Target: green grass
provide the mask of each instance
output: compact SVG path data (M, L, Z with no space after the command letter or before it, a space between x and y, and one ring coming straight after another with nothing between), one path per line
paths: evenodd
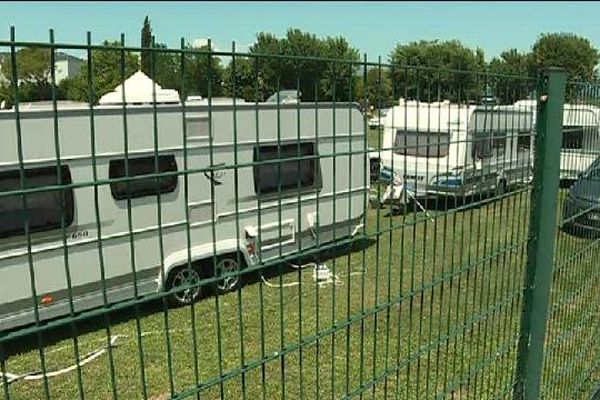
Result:
M372 242L366 249L340 255L326 262L342 280L340 285L316 286L311 279L312 271L304 270L279 275L284 282L301 281L302 286L280 289L268 287L259 282L247 285L241 292L219 297L218 312L215 298L207 298L194 306L198 352L193 352L190 308L168 310L171 369L169 374L164 313L158 312L140 318L141 331L151 333L141 337L147 392L150 397L170 391L169 375L173 376L175 393L196 387L194 365L197 361L201 384L233 371L232 376L224 381L222 389L227 398L241 398L243 378L247 398L282 398L284 389L286 398L315 398L318 392L324 398L338 397L363 389L379 398L398 394L402 398L430 398L438 394L485 397L506 389L511 382L518 321L521 279L524 263L524 235L527 197L519 194L503 201L464 211L434 212L436 218L432 222L422 213L391 217L385 215L388 210L369 210L368 221ZM140 360L135 320L130 320L113 325L113 335L126 335L113 350L116 390L120 398L142 398ZM83 388L87 398L110 398L112 385L107 354L82 368ZM48 380L51 398L69 399L78 397L78 373L74 371ZM73 341L66 339L46 348L46 369L53 370L73 363ZM32 350L9 358L6 368L16 374L40 369L39 352ZM14 383L10 389L11 398L24 399L45 397L42 381ZM106 343L106 331L100 330L79 336L80 353L84 354ZM261 366L251 367L243 377L240 372L242 343L246 365L264 360L265 383ZM204 398L220 398L220 384L215 384L204 389ZM292 349L282 358L273 355L283 349ZM364 264L365 274L347 274L362 270ZM277 273L270 281L278 283ZM303 342L301 350L293 348Z
M340 285L315 286L311 270L272 271L269 283L302 283L290 288L271 288L258 280L248 283L241 291L218 297L208 297L193 305L193 332L191 307L167 310L168 328L159 302L138 316L140 333L136 324L136 312L130 311L112 315L111 335L122 335L112 350L114 381L108 353L81 368L81 385L86 399L111 399L115 390L119 399L143 398L142 373L148 398L170 393L183 394L201 385L201 398L299 399L358 397L362 393L368 398L453 399L510 398L513 383L526 254L529 193L522 190L499 200L455 208L430 203L430 216L420 213L390 216L387 209L368 210L366 241L357 241L350 252L338 252L327 259L327 264L339 278ZM597 362L600 349L598 342L598 243L558 233L556 266L543 386L548 398L586 398L600 377ZM68 326L53 336L59 338L43 349L47 371L74 364L74 343ZM6 371L17 374L41 370L40 355L34 341L5 362ZM82 325L77 340L82 355L106 345L107 335L101 319ZM54 400L79 398L78 370L48 379L48 393ZM43 381L19 381L8 387L10 399L35 399L47 397Z
M370 147L377 149L383 147L383 129L379 128L379 129L368 128L367 137L368 142Z

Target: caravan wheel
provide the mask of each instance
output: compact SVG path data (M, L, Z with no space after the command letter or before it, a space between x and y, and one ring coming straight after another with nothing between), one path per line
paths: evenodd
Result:
M213 286L215 291L219 294L224 294L238 289L241 285L242 277L240 274L243 264L243 257L240 253L238 261L238 254L227 254L229 255L220 256L217 260L216 269L215 273L217 277L224 275L229 275L220 280L216 281Z
M191 286L180 291L172 293L169 299L172 304L178 306L189 305L196 301L200 296L202 292L202 288L199 284L202 278L198 267L192 264L191 268L186 265L174 269L170 274L166 286L168 290L175 289L179 287Z

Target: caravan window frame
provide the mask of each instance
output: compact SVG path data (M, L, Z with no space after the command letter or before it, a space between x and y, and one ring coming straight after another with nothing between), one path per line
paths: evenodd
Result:
M531 149L532 145L532 139L534 135L532 131L519 131L517 134L517 149L523 149L527 150Z
M443 158L448 156L450 152L450 146L452 142L451 132L447 131L441 131L437 130L427 131L396 129L394 139L394 153L399 155L423 158ZM412 138L417 138L410 144L406 139L408 134ZM438 140L431 140L433 136ZM417 139L422 136L422 140ZM398 140L402 138L405 140ZM437 153L435 150L437 147Z
M2 218L3 222L0 226L0 238L26 235L25 221L29 220L29 233L44 232L68 227L73 224L75 212L73 187L23 194L18 194L0 197L0 215L5 215L13 220ZM54 186L59 184L58 170L56 166L24 168L24 189L32 189L47 186ZM19 168L0 172L0 192L15 191L21 190L20 172ZM61 176L60 185L72 185L71 171L68 165L60 165ZM23 195L26 201L25 207L23 207Z
M600 132L598 126L592 125L563 125L561 132L561 150L587 151L590 147L594 148L600 141ZM579 146L565 146L565 138L571 143L575 141L578 142ZM575 139L571 138L567 138L567 136L574 136L577 135Z
M254 147L253 152L253 170L254 190L256 195L272 195L280 193L284 194L307 190L320 190L322 185L320 159L317 148L317 142L299 142L259 145ZM302 176L302 166L298 169L301 171L295 175L299 178L294 180L287 184L282 184L281 180L277 173L281 171L278 166L284 168L293 163L307 163L310 171L307 179L303 183ZM264 177L273 176L272 182L279 182L276 184L272 184L265 185ZM308 156L315 157L308 159L292 160L298 157L306 157ZM277 162L261 163L261 161L271 161L273 160L280 160ZM277 159L277 151L278 147L281 158ZM265 151L272 152L266 156ZM286 162L286 158L292 158Z
M157 178L153 177L120 182L110 182L110 188L112 196L115 200L120 200L133 199L171 193L175 191L178 185L178 175L170 175ZM134 177L152 174L178 171L178 167L175 155L171 154L158 155L158 171L156 171L155 155L148 156L130 157L127 159L129 166L128 170L129 176L125 172L125 158L113 159L109 161L109 179L117 179L129 177Z

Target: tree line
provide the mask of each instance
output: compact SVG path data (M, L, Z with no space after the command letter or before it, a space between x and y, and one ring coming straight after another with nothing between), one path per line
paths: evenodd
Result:
M570 33L542 33L529 51L521 52L512 47L486 63L482 49L469 47L456 40L422 40L394 46L385 62L362 63L360 52L341 36L321 38L298 29L289 29L283 38L262 31L248 50L249 56L219 57L210 54L208 45L194 48L190 43L182 43L183 52L171 51L153 36L150 20L146 16L141 29L139 53L108 49L121 46L119 41L103 41L106 50L94 50L77 76L65 79L53 88L50 72L51 58L50 49L24 48L16 52L20 101L48 100L54 94L59 99L96 102L104 94L112 90L139 68L163 87L177 90L183 99L190 95L239 97L249 101L263 101L279 89L299 89L303 101L357 101L377 107L388 106L400 97L425 101L451 100L456 101L477 101L483 96L493 96L502 104L529 97L535 86L535 72L542 68L552 66L565 68L569 81L597 82L598 51L586 38ZM5 57L0 66L5 79L0 85L0 99L12 104L14 89L11 84L12 64L10 57Z

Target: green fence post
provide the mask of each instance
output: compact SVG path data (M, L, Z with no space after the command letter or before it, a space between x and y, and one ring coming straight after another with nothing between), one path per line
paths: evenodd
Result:
M553 68L542 71L538 85L537 100L537 134L535 140L534 175L531 202L527 266L524 285L523 300L518 348L515 391L514 398L531 400L538 399L543 365L543 356L552 278L554 246L557 224L557 212L562 124L566 77L564 70Z

